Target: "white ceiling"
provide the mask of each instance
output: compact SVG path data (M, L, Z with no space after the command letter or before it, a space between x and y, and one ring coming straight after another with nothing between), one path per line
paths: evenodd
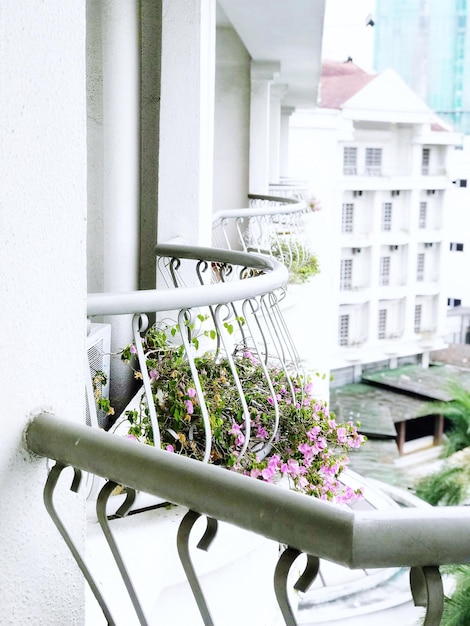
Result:
M321 53L325 4L326 0L218 0L218 25L231 24L240 37L253 60L279 62L281 67L281 73L276 82L288 85L288 91L283 101L283 105L301 108L311 108L316 106L318 85L321 68Z

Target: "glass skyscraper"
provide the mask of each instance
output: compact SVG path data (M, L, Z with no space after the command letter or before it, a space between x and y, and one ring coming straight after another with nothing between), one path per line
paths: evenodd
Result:
M468 27L467 0L376 0L374 55L375 69L380 72L389 67L394 69L424 101L444 119L452 124L456 130L470 135L470 33Z

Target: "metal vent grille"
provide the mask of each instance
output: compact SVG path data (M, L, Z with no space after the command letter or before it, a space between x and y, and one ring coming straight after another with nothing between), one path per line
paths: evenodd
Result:
M87 361L89 376L87 383L85 408L86 406L85 419L87 425L102 427L106 424L107 417L105 412L101 410L97 411L93 391L93 379L98 371L103 371L107 378L108 384L104 385L98 383L95 387L103 397L108 397L109 382L110 326L106 324L93 324L90 332L88 336Z

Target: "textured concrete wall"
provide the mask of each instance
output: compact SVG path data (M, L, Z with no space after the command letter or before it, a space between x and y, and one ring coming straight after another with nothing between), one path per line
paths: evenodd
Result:
M83 357L85 341L86 133L85 70L85 1L63 2L59 0L3 0L0 9L2 32L0 43L1 75L0 186L0 344L3 352L0 361L1 399L0 422L0 549L2 565L0 571L0 624L62 625L83 623L83 582L42 503L42 491L47 472L46 460L31 457L22 444L23 431L31 416L41 410L47 410L71 420L83 421L84 401ZM84 510L82 498L64 492L68 503L58 499L58 508L66 510L75 535L80 543L84 528Z

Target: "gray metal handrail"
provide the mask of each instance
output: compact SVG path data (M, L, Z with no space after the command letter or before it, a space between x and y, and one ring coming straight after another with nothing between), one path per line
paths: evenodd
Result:
M302 551L354 569L361 568L435 566L444 564L465 563L470 560L470 511L467 507L407 508L355 511L210 465L144 445L47 414L41 414L31 421L26 432L26 444L31 452L97 475L189 508L212 518L227 522Z

